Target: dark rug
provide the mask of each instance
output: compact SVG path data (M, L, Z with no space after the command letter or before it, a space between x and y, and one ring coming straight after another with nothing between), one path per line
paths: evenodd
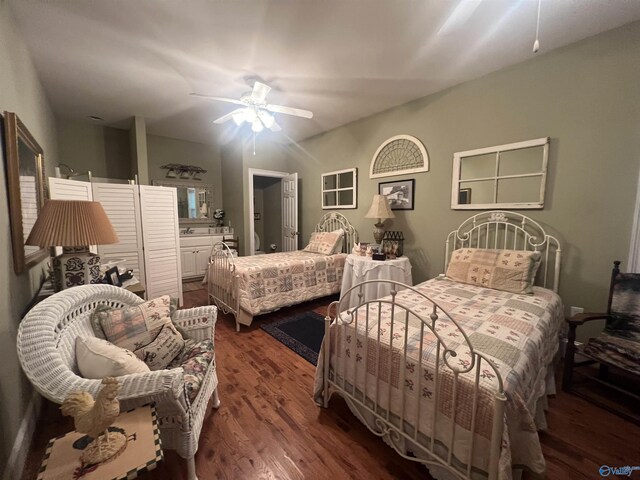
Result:
M314 365L317 365L318 357L324 335L325 324L323 316L313 311L309 311L292 317L281 319L265 325L261 325L262 329L295 352Z

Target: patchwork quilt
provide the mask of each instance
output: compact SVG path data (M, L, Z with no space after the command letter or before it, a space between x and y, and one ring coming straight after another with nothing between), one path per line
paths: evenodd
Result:
M240 307L254 316L278 309L284 306L291 305L340 292L346 254L327 255L304 251L294 251L234 258L239 280Z
M427 325L432 325L433 303L409 289L398 292L396 301L402 308L376 302L362 307L351 316L345 313L331 326L332 346L330 378L358 400L410 435L429 445L433 439L435 451L447 458L450 440L453 444L452 461L465 474L471 453L473 477L487 478L495 393L498 387L497 376L487 360L492 362L503 379L506 398L505 423L500 464L500 479L510 479L512 466L526 469L535 474L544 475L545 467L537 430L545 425L541 407L545 402L552 361L558 349L560 328L563 324L563 306L558 294L535 286L533 295L522 295L454 282L445 278L437 278L414 287L422 294L426 295L452 318L447 318L439 309L433 332ZM324 358L321 354L316 373L315 398L317 403L322 403L323 369ZM486 357L475 365L463 331L474 349ZM479 394L475 408L473 400L476 374L479 381ZM455 442L451 436L451 418L455 418ZM445 356L443 344L456 354ZM448 365L461 370L456 376ZM475 445L471 451L471 434ZM441 340L439 350L436 334Z

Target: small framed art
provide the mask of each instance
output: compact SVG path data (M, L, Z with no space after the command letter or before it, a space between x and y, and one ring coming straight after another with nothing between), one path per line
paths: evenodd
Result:
M404 180L389 182L379 182L379 194L386 196L389 202L391 210L414 210L415 186L415 179L407 179L409 180Z
M106 283L116 286L121 287L122 285L122 281L117 266L114 267L106 271L105 276Z

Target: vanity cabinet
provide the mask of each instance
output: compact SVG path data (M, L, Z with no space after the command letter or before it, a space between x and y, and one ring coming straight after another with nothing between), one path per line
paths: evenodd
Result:
M214 244L223 240L223 236L211 235L206 235L190 236L184 235L180 237L180 248L182 267L182 278L186 279L205 275L212 247Z

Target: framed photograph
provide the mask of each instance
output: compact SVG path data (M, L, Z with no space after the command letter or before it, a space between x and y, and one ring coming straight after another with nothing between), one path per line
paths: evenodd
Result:
M379 194L386 196L389 202L391 210L414 210L415 184L415 179L407 179L409 180L404 180L389 182L379 182Z
M261 213L254 213L254 220L261 220Z
M463 188L459 189L458 203L462 205L471 204L471 188L467 188L461 189Z
M121 287L122 285L122 281L119 274L117 265L106 271L105 276L106 283L116 286Z

